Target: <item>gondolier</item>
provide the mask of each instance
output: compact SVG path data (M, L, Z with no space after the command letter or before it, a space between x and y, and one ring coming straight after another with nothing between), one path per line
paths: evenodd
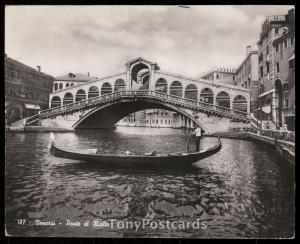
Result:
M195 135L196 141L196 151L197 153L200 149L200 142L202 134L202 131L200 127L198 127L194 130L193 134Z

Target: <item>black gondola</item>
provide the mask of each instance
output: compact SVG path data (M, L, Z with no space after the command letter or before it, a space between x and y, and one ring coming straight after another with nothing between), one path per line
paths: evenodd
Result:
M222 146L220 139L218 138L217 144L212 147L205 149L198 151L200 152L184 153L158 154L154 155L149 153L150 154L132 154L128 155L118 154L103 154L99 153L96 149L74 149L60 148L56 146L53 140L50 151L52 155L58 157L62 158L73 159L83 161L90 161L99 163L99 165L129 167L129 166L148 167L180 166L184 166L191 165L196 162L200 160L208 157L215 154L221 150Z

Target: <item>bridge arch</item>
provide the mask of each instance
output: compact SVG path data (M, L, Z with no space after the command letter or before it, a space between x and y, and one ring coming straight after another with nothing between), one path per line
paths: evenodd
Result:
M155 91L156 91L160 92L165 93L167 94L168 90L168 84L166 80L167 79L162 78L160 78L156 81L155 86Z
M103 84L101 88L101 95L112 93L112 87L110 83L106 82L104 83Z
M222 91L218 93L216 97L216 105L222 107L230 108L230 97L228 93L224 91Z
M192 84L188 84L185 89L185 98L187 98L193 100L198 100L198 90L196 86L197 85Z
M75 129L86 128L112 128L118 121L127 116L135 112L147 109L152 109L154 108L163 109L176 112L188 118L194 122L198 126L204 130L205 132L209 132L208 128L200 121L198 120L192 115L180 108L174 105L168 104L161 101L141 101L137 100L133 101L123 100L125 101L115 101L112 103L103 105L94 109L90 111L79 119L72 127Z
M177 97L182 97L183 93L183 87L181 82L176 80L177 81L173 81L170 86L170 95L179 96Z
M76 94L75 101L75 102L79 102L79 101L87 99L86 98L86 94L85 90L81 89L79 89Z
M53 98L52 96L51 103L51 108L52 108L56 107L61 106L61 98L58 96L54 96Z
M94 86L91 86L88 91L88 98L97 97L99 96L99 91L98 87Z
M247 112L247 98L246 100L245 96L241 95L238 95L233 98L233 103L232 108L235 110L244 111L242 112Z
M74 102L73 95L72 93L68 92L66 93L65 94L63 100L63 105L69 104Z
M118 79L115 81L114 88L114 92L121 91L121 90L125 90L126 88L125 81L122 79Z
M214 103L214 95L213 90L207 87L205 88L203 88L200 93L200 100L202 100L204 102L212 104Z

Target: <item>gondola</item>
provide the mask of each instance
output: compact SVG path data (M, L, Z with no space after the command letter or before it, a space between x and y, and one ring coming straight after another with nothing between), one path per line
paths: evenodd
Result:
M150 153L148 154L132 154L128 155L118 154L105 154L99 153L97 149L75 149L59 148L53 140L50 151L53 156L62 158L73 159L82 161L95 162L100 165L111 166L132 167L136 166L141 167L149 167L180 166L184 166L191 165L196 162L200 160L208 157L215 154L221 150L222 146L220 139L218 138L217 144L212 147L205 149L198 151L200 152L184 153L158 154L154 155Z

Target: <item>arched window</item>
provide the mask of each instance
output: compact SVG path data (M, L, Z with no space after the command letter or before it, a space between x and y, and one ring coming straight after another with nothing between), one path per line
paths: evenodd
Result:
M87 99L86 98L86 94L85 90L81 89L77 91L76 96L76 100L75 98L76 102L83 100Z
M74 83L71 83L71 86L74 86Z
M156 83L155 86L155 91L161 92L163 93L167 93L168 85L167 86L167 81L163 78L159 78Z
M60 97L56 96L54 96L51 101L51 108L52 108L56 107L61 106L61 101Z
M58 90L58 83L55 83L54 86L54 90Z
M198 91L196 86L194 84L190 84L186 87L185 92L185 98L191 99L193 100L197 100L198 95Z
M63 101L63 105L69 104L74 102L73 99L73 94L71 93L66 93L64 96Z
M228 93L224 91L222 91L218 93L216 99L216 105L219 106L223 107L230 108L230 98Z
M99 91L97 87L95 86L93 86L89 88L88 94L88 98L96 97L99 96Z
M110 83L107 83L107 82L103 84L101 90L101 95L112 93L112 85L111 87Z
M183 92L183 88L181 82L177 81L173 81L171 85L170 86L170 94L176 96L182 97Z
M236 95L238 96L234 97L233 102L233 109L235 110L244 111L242 112L247 112L247 101L245 97L241 95Z
M66 87L69 87L69 83L68 84L67 82Z
M59 89L62 89L63 87L63 83L59 83Z
M114 92L121 91L121 90L125 90L125 83L123 79L118 79L115 81L114 88Z
M202 89L202 90L200 94L200 98L203 102L213 104L213 99L214 95L212 90L209 88L206 88Z

